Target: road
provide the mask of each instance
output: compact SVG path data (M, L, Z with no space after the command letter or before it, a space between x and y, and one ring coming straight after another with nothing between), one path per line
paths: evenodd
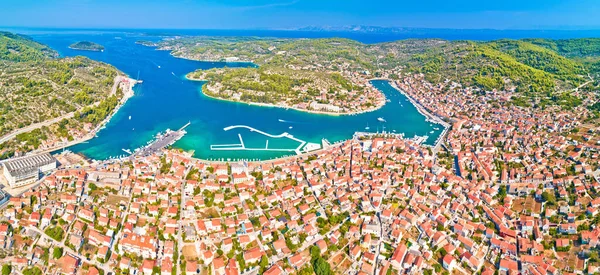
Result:
M173 263L176 267L176 274L180 274L180 266L179 261L183 256L183 252L182 254L184 242L182 237L183 225L184 219L182 213L185 208L186 203L186 199L185 188L186 185L184 180L181 185L181 191L180 189L181 195L180 193L181 200L179 204L179 215L178 226L177 237L176 237L179 259L175 259ZM187 178L187 176L193 167L191 165L188 167L186 167L186 171L184 174Z
M48 120L42 122L36 123L30 125L16 130L12 132L1 137L0 138L0 144L12 139L16 137L17 135L31 131L42 127L51 125L60 122L61 120L70 118L74 116L75 112L71 112L61 116Z
M1 137L0 138L0 144L5 142L14 138L18 135L24 133L46 126L50 126L51 125L59 122L64 119L68 119L73 117L76 112L71 112L61 116L47 120L42 122L31 124L25 127L16 130ZM111 90L110 96L116 93L119 83L128 78L121 76L116 76L114 82L113 86ZM101 102L95 102L88 107L97 106Z

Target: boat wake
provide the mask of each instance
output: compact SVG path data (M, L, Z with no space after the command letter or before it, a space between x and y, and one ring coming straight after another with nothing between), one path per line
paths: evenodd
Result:
M306 122L291 121L282 119L278 119L278 121L282 123L297 124L309 124Z

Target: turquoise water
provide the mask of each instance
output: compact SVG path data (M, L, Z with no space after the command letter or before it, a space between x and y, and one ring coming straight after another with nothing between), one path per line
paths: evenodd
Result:
M390 86L386 81L372 81L373 85L384 93L390 102L377 111L354 116L333 116L312 114L278 108L261 107L212 99L204 96L201 90L202 82L189 81L184 78L186 73L199 69L228 66L250 66L250 64L239 64L192 61L173 57L167 52L135 44L137 40L157 40L161 38L124 33L110 34L71 33L65 34L54 33L32 35L36 40L49 45L63 56L85 55L92 59L109 63L134 78L138 76L144 82L134 88L136 94L126 103L102 130L98 132L97 137L69 149L95 159L106 159L124 154L123 149L134 149L144 145L157 133L169 129L177 129L190 121L191 125L186 129L188 134L176 143L175 147L194 151L195 156L204 159L267 159L293 154L289 152L257 151L215 151L210 149L210 144L240 144L238 133L242 136L246 147L264 148L268 139L270 148L292 149L298 146L298 142L287 139L274 139L243 129L224 131L225 126L246 125L274 135L286 132L304 141L318 143L324 138L332 142L350 138L357 131L365 131L365 127L370 127L370 131L383 131L403 133L408 137L416 135L428 135L427 144L432 144L443 130L440 125L430 124L403 95ZM68 49L69 44L82 40L96 42L106 47L104 52L79 51ZM387 122L378 122L377 117L383 117Z

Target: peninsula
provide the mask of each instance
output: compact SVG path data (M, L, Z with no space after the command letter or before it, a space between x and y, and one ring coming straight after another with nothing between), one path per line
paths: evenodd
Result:
M101 45L93 42L85 41L81 41L70 45L69 48L72 49L79 50L92 51L103 52L105 48Z
M250 62L259 66L247 68L225 68L195 71L188 74L187 79L206 81L202 91L208 96L220 99L325 113L350 114L377 109L385 103L385 97L368 85L368 79L383 78L394 80L405 74L423 74L426 80L432 83L453 82L460 86L486 90L505 90L518 92L511 100L516 105L561 105L565 107L573 107L580 104L571 90L589 81L587 74L596 71L598 67L592 53L582 57L575 49L588 45L597 45L598 39L547 40L543 39L501 40L486 42L462 41L450 41L435 39L413 39L373 44L365 44L347 39L289 39L267 38L197 37L176 37L153 43L139 42L144 45L155 46L160 50L168 50L174 56L193 60L231 62ZM597 51L596 46L590 46L589 51Z
M46 151L66 146L91 137L133 92L131 88L135 84L134 80L129 79L112 66L83 57L55 58L59 55L48 47L32 40L28 37L4 32L0 36L0 99L0 159L22 154L32 151Z
M296 109L302 111L336 115L361 113L376 110L385 104L385 97L368 83L367 79L371 77L372 66L369 57L361 54L356 57L348 55L361 43L340 39L304 39L300 40L276 39L188 37L164 40L158 43L151 44L140 42L145 45L154 45L164 50L170 50L174 56L197 60L224 62L250 62L258 66L245 68L225 68L196 71L188 74L187 79L206 81L203 92L210 97L253 104Z

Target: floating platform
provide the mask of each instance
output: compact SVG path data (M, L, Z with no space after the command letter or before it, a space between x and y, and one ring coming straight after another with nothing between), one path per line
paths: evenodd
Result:
M260 134L265 136L269 138L277 139L284 138L290 139L299 143L299 145L295 148L269 148L269 141L267 138L264 148L257 147L259 148L246 147L241 134L238 133L239 143L231 144L214 144L210 146L211 150L219 151L220 150L239 150L262 151L294 152L299 155L303 152L307 152L316 150L322 147L318 144L312 143L308 143L305 141L297 138L290 134L286 132L276 135L270 134L257 129L250 126L242 125L233 125L233 126L224 127L224 131L229 131L235 129L246 129L252 132Z

